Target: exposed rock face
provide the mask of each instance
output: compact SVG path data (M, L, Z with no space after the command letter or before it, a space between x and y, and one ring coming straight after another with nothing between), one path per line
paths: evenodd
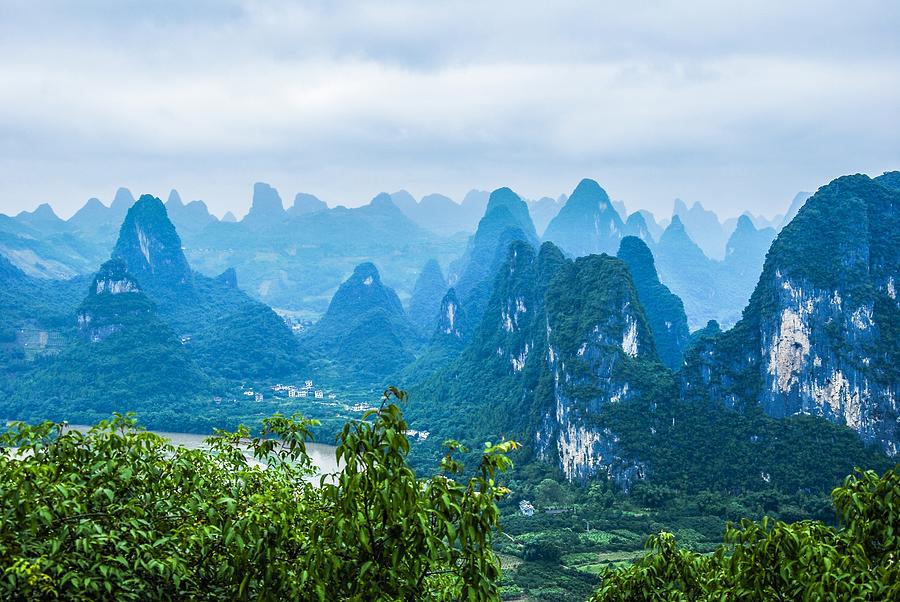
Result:
M409 318L423 336L430 336L434 331L441 308L441 302L446 292L448 287L440 267L436 260L430 259L423 267L415 284L409 303L408 310Z
M548 225L544 234L544 239L557 245L568 254L575 257L601 253L614 254L623 235L624 225L619 214L613 206L606 192L594 180L584 179L578 185L558 214Z
M129 275L125 264L118 260L110 260L103 264L93 280L87 297L77 312L77 321L80 334L88 341L96 343L121 330L129 323L142 320L142 315L149 319L155 312L155 308L143 293L135 280Z
M606 256L589 256L566 264L552 280L546 293L545 360L552 384L552 401L544 410L541 427L535 435L538 455L558 454L560 467L569 480L581 481L601 471L623 482L643 475L642 463L622 457L617 435L598 420L607 405L630 401L641 392L641 383L634 381L627 368L631 363L658 362L650 329L625 265L619 260ZM581 291L585 296L584 302L576 301L571 291Z
M601 472L626 481L643 475L642 464L620 451L617 435L603 423L602 415L609 406L640 397L644 388L640 374L666 369L658 363L653 339L626 265L616 258L594 255L571 261L552 243L544 243L538 255L528 243L517 240L510 245L505 263L498 269L490 301L473 336L458 360L420 385L419 397L454 401L428 408L427 419L436 422L441 415L452 412L455 420L468 424L474 437L496 437L499 432L529 443L537 457L560 466L569 480L580 481ZM450 307L453 301L449 294L444 303L442 330L453 332ZM478 398L490 400L489 406L470 402L475 390Z
M651 251L643 241L633 236L628 236L623 239L617 256L628 265L640 300L646 311L649 325L652 332L658 354L665 365L674 370L681 367L683 354L688 344L690 337L687 319L682 301L659 281Z
M459 301L453 288L450 288L442 298L439 311L439 318L435 338L448 339L455 342L464 340L468 337L469 327L468 321Z
M900 312L895 289L900 273L900 193L858 174L841 178L820 189L781 232L768 254L764 269L743 318L733 330L711 338L699 346L683 376L683 386L690 393L704 392L731 405L760 405L768 415L779 417L803 414L822 416L856 430L865 441L876 443L889 454L896 455L900 428L898 411Z
M163 203L157 198L144 194L128 211L120 230L119 238L113 251L112 257L123 262L127 270L131 274L144 286L159 285L183 287L191 284L192 274L182 249L181 240L168 216Z

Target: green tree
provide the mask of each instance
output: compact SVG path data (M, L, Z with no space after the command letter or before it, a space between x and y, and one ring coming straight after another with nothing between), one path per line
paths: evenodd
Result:
M544 478L535 488L536 501L542 506L548 506L566 503L568 498L564 489L558 481L550 478Z
M783 600L895 600L900 598L900 465L880 477L873 471L859 471L832 493L841 525L837 530L817 521L802 521L791 524L764 519L758 523L744 519L738 527L728 526L725 536L726 545L721 546L710 557L679 549L672 534L662 533L649 539L650 553L632 566L617 570L608 569L601 574L602 585L591 600L597 602L658 600L719 600L742 599Z
M266 420L258 437L242 427L235 432L217 432L206 450L190 450L172 445L162 438L136 428L134 419L118 416L81 433L50 422L35 426L16 423L0 439L6 452L0 458L0 598L11 600L347 600L496 599L501 566L490 547L499 516L496 502L508 492L495 483L496 474L512 465L506 454L518 446L510 441L485 447L475 476L459 481L462 466L454 457L460 446L451 441L439 475L419 480L406 463L409 447L402 412L392 401L405 399L405 393L393 389L385 393L382 407L345 426L336 452L342 468L336 474L321 476L318 488L311 483L311 463L305 447L312 421L276 415Z

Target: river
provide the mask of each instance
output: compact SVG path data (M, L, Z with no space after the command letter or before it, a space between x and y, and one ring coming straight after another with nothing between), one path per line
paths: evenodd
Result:
M318 470L318 475L338 472L338 465L335 458L336 446L318 443L306 443L307 452L313 464ZM161 431L149 431L170 440L175 445L191 449L207 448L205 440L209 435ZM82 425L68 425L70 429L86 432L90 427Z

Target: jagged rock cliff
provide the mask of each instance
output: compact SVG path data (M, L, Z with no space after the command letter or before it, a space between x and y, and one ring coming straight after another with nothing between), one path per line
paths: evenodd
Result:
M257 303L237 288L236 272L230 268L214 279L192 271L184 254L180 237L160 199L144 194L129 210L121 226L118 240L112 253L113 258L124 263L128 273L132 275L144 293L157 305L160 314L179 335L191 336L241 309L244 305Z
M136 282L128 273L124 262L117 260L110 260L103 264L93 279L88 295L77 312L77 320L79 332L84 339L94 343L99 342L123 329L131 322L155 319L155 307L141 290Z
M681 383L688 396L705 396L739 407L759 405L770 416L782 418L799 414L821 416L855 430L865 441L875 443L890 455L897 455L900 433L897 398L900 375L900 301L896 298L900 273L900 193L861 175L841 177L818 191L781 232L770 249L763 272L741 321L731 331L704 339L692 350Z
M114 412L138 411L165 405L184 409L198 397L208 392L209 382L193 361L177 336L157 314L155 305L144 293L121 261L112 260L105 263L96 274L76 315L79 336L68 342L58 354L44 361L19 382L13 395L3 403L2 409L7 415L25 418L95 420Z
M690 336L687 319L681 299L660 282L656 270L652 253L646 244L637 237L627 236L622 241L617 256L627 264L635 285L639 297L646 311L649 325L652 331L657 351L663 363L671 369L676 370L681 367L683 354L688 344Z
M538 401L543 404L540 427L535 436L539 456L557 458L567 479L582 481L600 471L624 482L642 476L644 467L639 461L625 457L619 443L619 435L599 419L609 405L631 402L642 393L643 384L638 375L641 369L651 370L658 359L649 325L625 263L612 257L591 255L563 265L550 282L546 294L545 341L546 369L550 376L552 397L543 400L538 388Z
M454 289L450 288L441 300L438 316L437 330L434 334L434 338L441 339L448 339L452 341L454 345L467 339L470 329L469 321L457 297Z
M150 195L143 195L128 211L122 224L118 240L112 253L112 258L123 262L128 272L143 286L188 287L192 281L192 274L182 249L181 240L168 216L166 209L161 200Z
M497 273L490 301L468 346L456 361L414 388L414 397L432 402L411 408L411 415L430 425L445 421L464 424L475 440L505 434L526 442L534 456L559 466L569 480L581 480L600 472L627 480L641 475L641 464L621 452L617 435L600 418L606 407L640 397L644 388L642 374L666 370L659 363L649 327L625 263L609 256L590 256L570 261L552 243L545 243L537 255L529 244L518 240L510 245L506 260ZM486 406L477 400L491 400Z

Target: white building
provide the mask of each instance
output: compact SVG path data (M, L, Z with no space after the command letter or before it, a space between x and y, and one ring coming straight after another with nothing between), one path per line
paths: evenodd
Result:
M519 508L521 513L525 516L529 517L533 516L535 511L534 506L529 502L531 501L523 500L519 502Z
M313 381L311 380L306 380L305 383L305 388L307 388L308 389L313 387Z
M255 400L256 402L260 402L263 401L263 394L260 392L259 392L255 394Z
M321 390L316 390L314 394L315 398L318 399L324 399L324 392Z

